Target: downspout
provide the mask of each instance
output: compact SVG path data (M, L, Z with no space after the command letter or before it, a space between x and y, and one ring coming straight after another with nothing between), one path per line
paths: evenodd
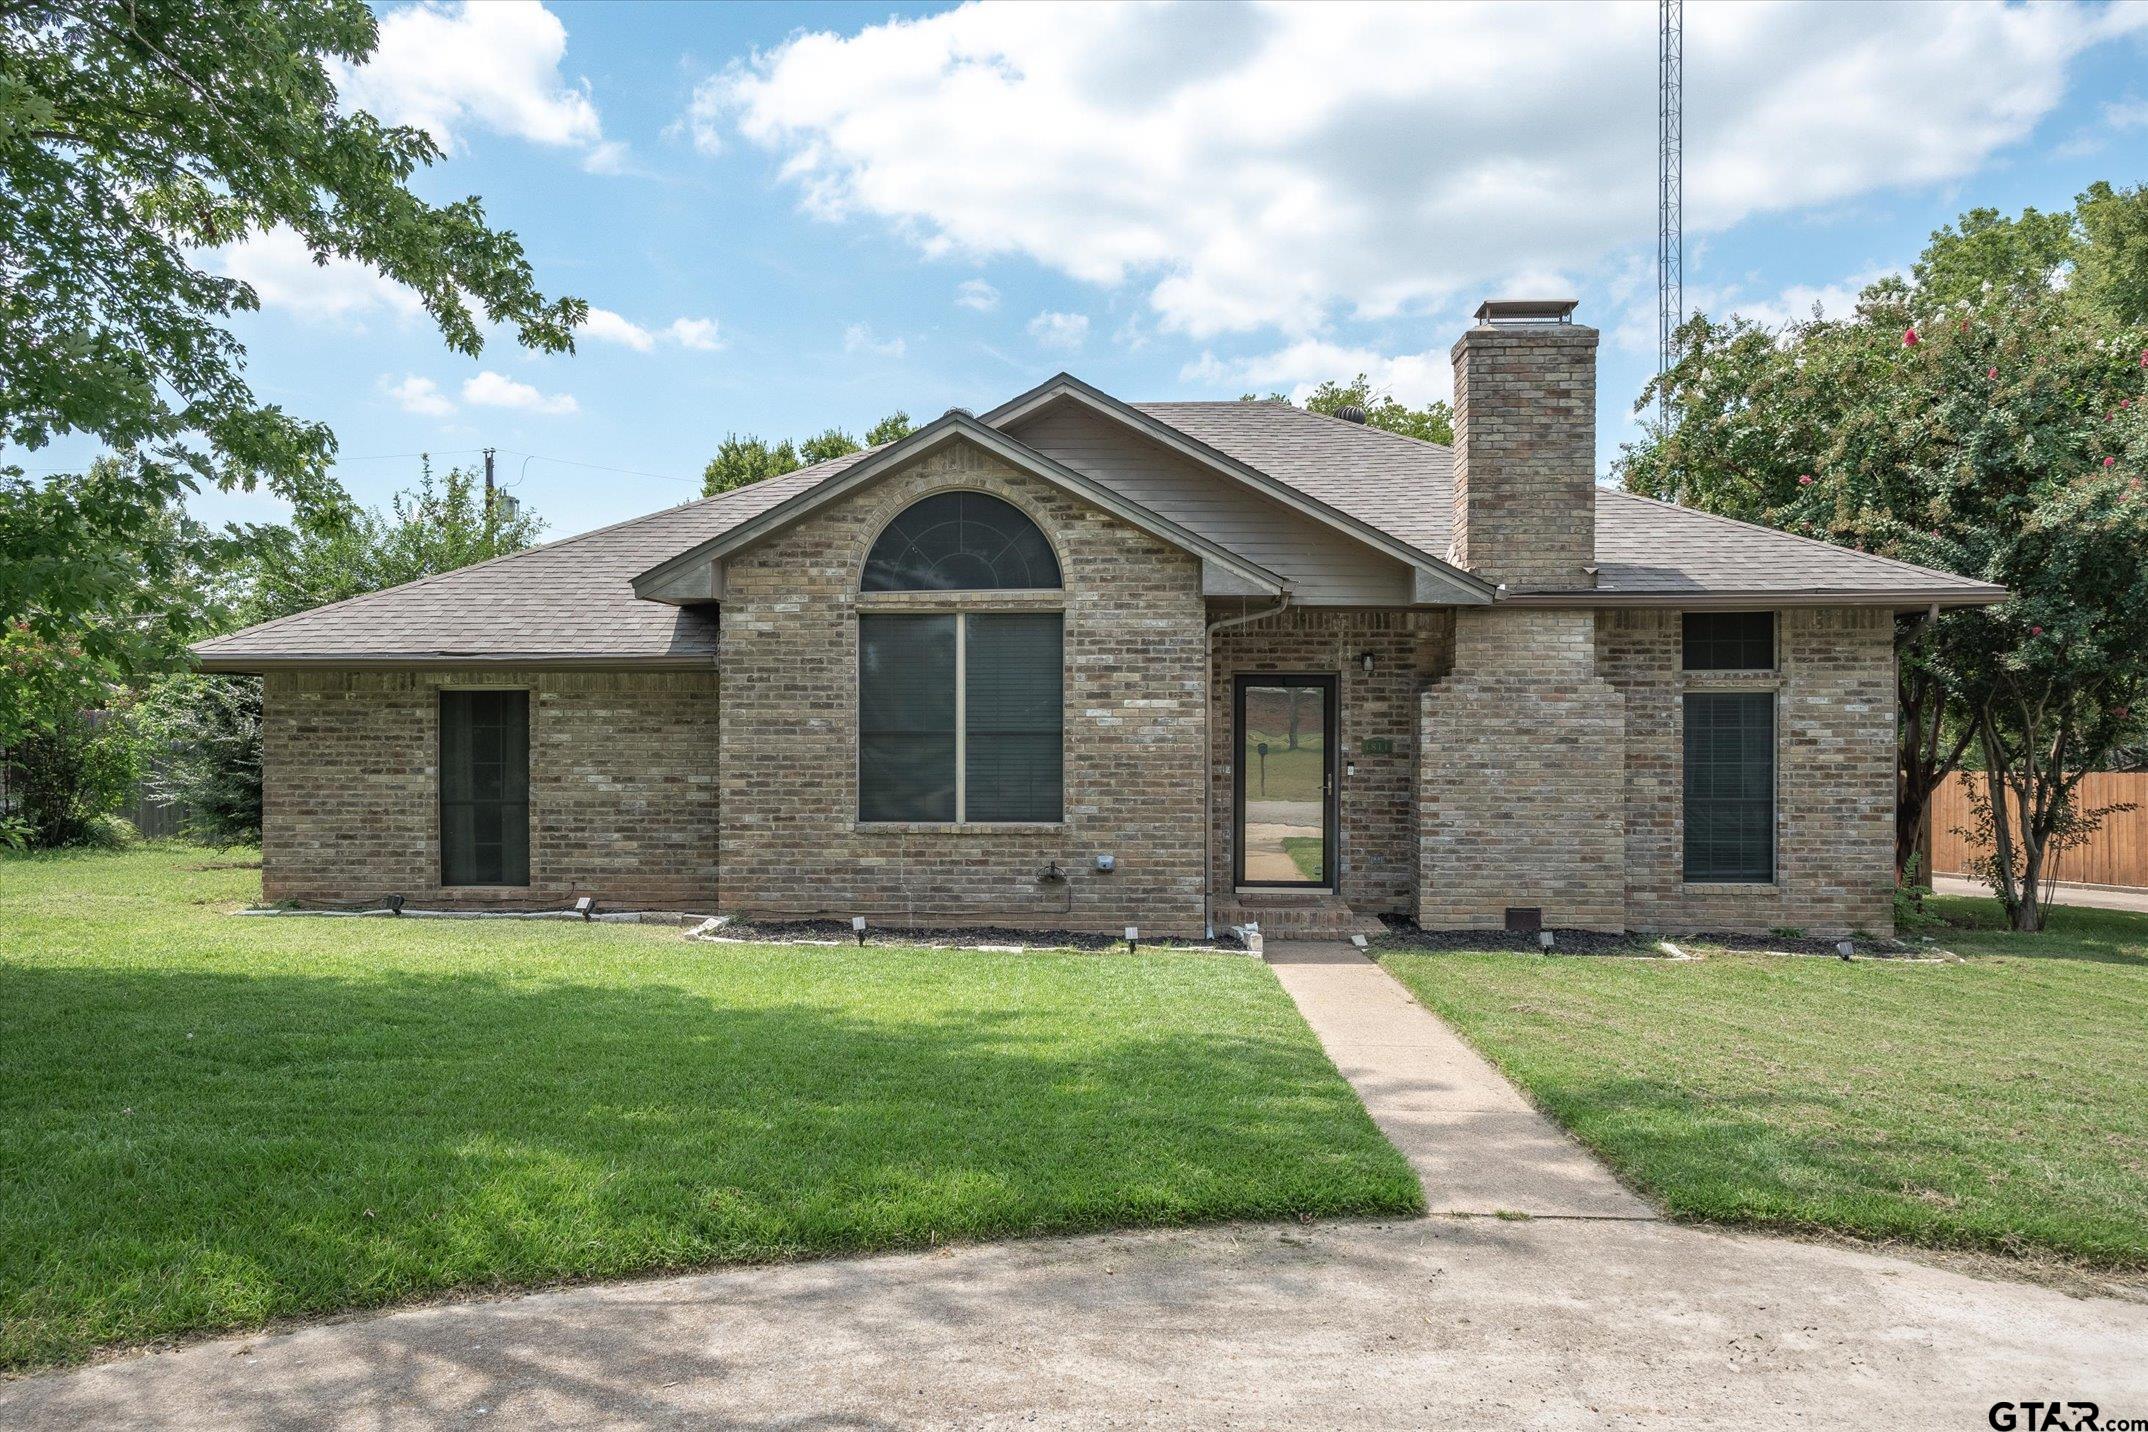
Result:
M1214 796L1213 747L1213 701L1215 680L1213 638L1218 631L1279 615L1291 606L1291 591L1286 585L1274 606L1211 622L1206 627L1204 637L1203 705L1204 759L1203 787L1204 791L1204 852L1203 869L1205 938L1215 938L1213 914Z

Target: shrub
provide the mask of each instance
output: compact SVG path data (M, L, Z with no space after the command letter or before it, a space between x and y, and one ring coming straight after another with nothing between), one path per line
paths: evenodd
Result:
M261 824L261 682L256 678L181 674L163 679L146 694L140 709L140 726L158 753L148 784L152 795L180 806L182 827L189 837L217 847L259 840Z
M140 776L140 742L129 713L67 711L39 722L13 744L6 756L11 769L11 815L27 826L29 846L46 848L99 842L108 834L97 823L133 794Z

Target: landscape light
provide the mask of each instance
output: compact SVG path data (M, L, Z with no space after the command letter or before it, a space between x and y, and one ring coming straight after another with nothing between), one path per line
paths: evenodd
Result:
M851 926L858 946L862 948L865 944L866 919L862 916L854 916L851 920Z

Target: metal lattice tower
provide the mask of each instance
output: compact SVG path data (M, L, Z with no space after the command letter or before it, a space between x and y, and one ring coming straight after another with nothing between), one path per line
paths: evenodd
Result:
M1683 0L1659 0L1659 373L1666 372L1677 362L1676 331L1684 317L1682 247L1682 62ZM1671 418L1671 403L1659 394L1660 414L1667 425Z

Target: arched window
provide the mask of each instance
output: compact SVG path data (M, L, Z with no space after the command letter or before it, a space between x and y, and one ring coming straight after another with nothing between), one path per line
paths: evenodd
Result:
M981 824L1063 820L1064 624L1062 612L988 597L962 597L952 610L861 610L858 619L858 813L861 821ZM1063 575L1049 542L1031 520L1007 501L974 491L946 491L921 499L898 515L873 544L861 580L862 593L913 591L981 593L1061 588Z
M1060 569L1049 543L1033 522L1009 502L977 491L948 491L923 498L897 516L875 542L867 558L861 584L862 591L1048 589L1062 586Z

